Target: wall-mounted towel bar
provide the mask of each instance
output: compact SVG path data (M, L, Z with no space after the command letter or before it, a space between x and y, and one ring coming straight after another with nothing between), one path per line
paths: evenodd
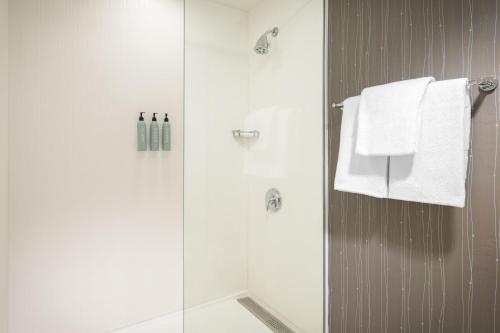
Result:
M494 77L485 77L475 80L470 80L469 83L470 86L474 86L477 85L480 91L485 93L489 93L493 91L497 88L498 84L498 79ZM341 103L333 103L331 108L337 109L341 109L343 108L343 104Z

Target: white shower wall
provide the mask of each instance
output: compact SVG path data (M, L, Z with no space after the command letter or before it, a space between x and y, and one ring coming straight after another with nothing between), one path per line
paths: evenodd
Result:
M9 209L10 239L9 333L89 333L106 332L182 309L182 161L183 0L108 0L50 0L12 0L9 5L10 31L9 47L10 147ZM136 125L139 111L146 111L149 123L152 112L169 112L172 125L172 152L136 152Z
M8 244L7 236L8 232L8 50L8 0L0 0L0 333L7 333L7 284Z
M323 29L323 0L277 0L255 1L251 9L247 10L248 3L239 10L206 0L186 0L186 152L185 287L187 307L216 299L241 291L246 291L268 308L304 332L317 333L322 331L323 317ZM256 41L266 31L275 26L281 28L278 37L271 40L272 46L269 55L259 56L252 51ZM275 214L266 213L264 201L266 191L275 186L283 194L283 209ZM259 130L262 136L253 142L230 137L233 129Z
M246 177L242 172L244 149L231 135L233 129L240 128L248 107L248 54L247 43L248 25L246 13L208 0L186 0L186 79L185 120L186 124L185 147L185 195L184 250L185 307L190 307L247 290L247 202Z
M250 294L279 313L305 332L315 333L322 332L323 295L323 111L323 0L273 0L262 2L249 13L249 50L263 31L276 26L280 28L279 36L273 41L271 51L266 57L250 53L250 118L263 110L270 115L260 120L274 124L266 129L273 133L263 133L262 140L267 140L263 147L248 150L249 160L260 167L249 174L249 212L249 253L248 280ZM279 189L283 197L283 208L277 214L266 214L262 204L266 191L273 187ZM272 163L265 162L271 158Z

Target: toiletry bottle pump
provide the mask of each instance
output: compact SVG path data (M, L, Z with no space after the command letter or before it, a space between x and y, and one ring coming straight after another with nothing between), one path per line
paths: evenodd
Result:
M140 115L139 120L137 124L137 137L138 151L146 151L147 149L147 133L146 135L147 130L143 115L146 112L140 112Z
M165 151L170 151L171 149L171 127L167 113L165 113L165 117L164 122L162 126L162 150Z
M150 125L150 150L153 151L159 151L159 127L156 116L157 113L153 113L153 116L152 121Z

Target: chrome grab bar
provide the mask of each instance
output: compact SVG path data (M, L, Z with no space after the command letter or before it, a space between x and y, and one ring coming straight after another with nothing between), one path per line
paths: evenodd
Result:
M232 133L233 133L233 137L244 138L257 138L260 136L260 132L256 130L249 131L237 130L233 130Z

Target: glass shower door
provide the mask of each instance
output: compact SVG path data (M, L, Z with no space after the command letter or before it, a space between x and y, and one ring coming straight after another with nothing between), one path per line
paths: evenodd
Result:
M184 248L184 331L188 333L261 333L274 332L323 333L323 232L324 222L323 75L324 5L322 0L217 0L185 0L185 141Z

